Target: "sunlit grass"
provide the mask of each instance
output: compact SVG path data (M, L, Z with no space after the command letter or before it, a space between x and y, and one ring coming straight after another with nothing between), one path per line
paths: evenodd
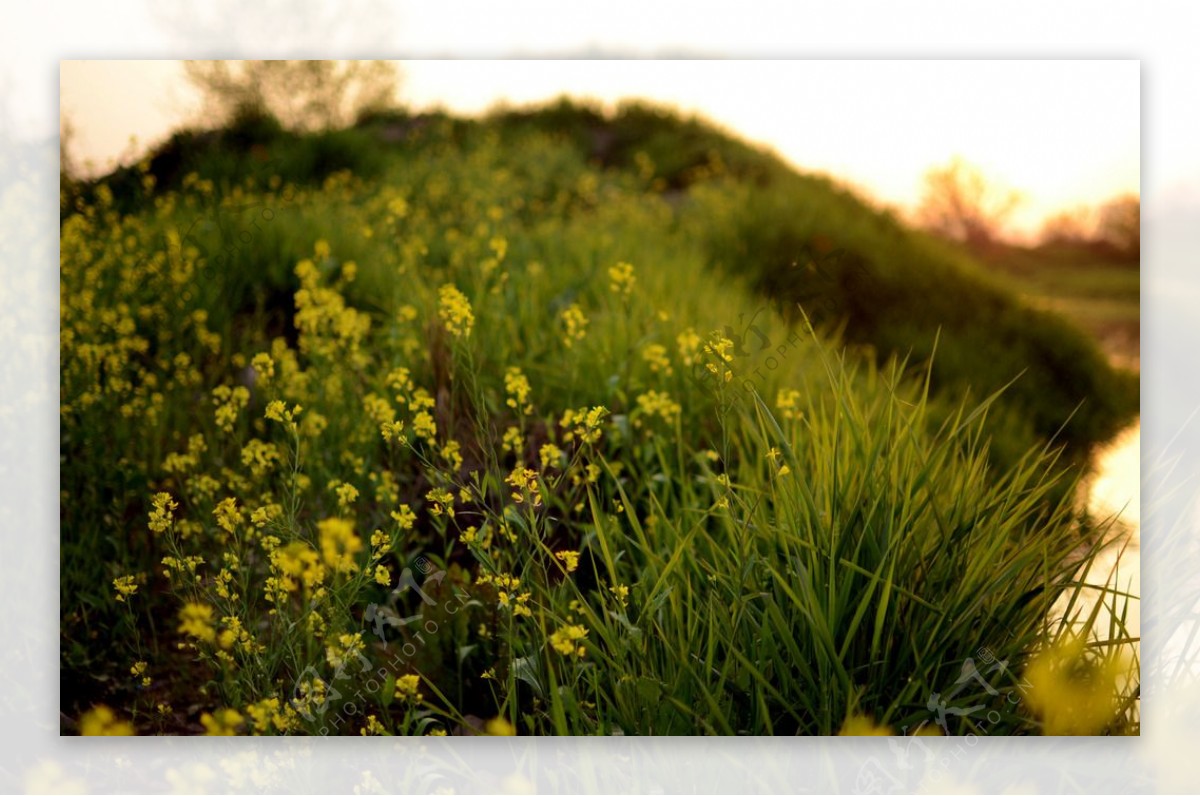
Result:
M999 714L988 733L1060 731L1048 702L1021 704L1023 667L1062 633L1048 612L1085 588L1076 572L1101 549L1071 503L1073 473L1050 446L1025 447L1009 467L995 464L987 424L1004 395L984 393L961 403L933 393L928 369L879 359L777 314L736 277L708 270L709 250L663 195L635 174L599 171L569 145L535 134L510 143L486 135L460 146L451 137L369 181L340 170L314 186L274 179L270 166L251 179L185 177L179 192L146 186L133 215L101 189L62 222L62 469L64 710L76 717L101 701L121 710L88 714L79 726L144 732L418 734L829 734L866 728L903 732L930 720L930 697L950 693L981 647L998 663L984 691L960 692L947 731L979 731L982 715ZM1135 703L1122 700L1086 732L1126 732L1135 726ZM1110 623L1109 644L1123 644L1121 594L1111 593L1091 619ZM711 213L737 212L738 193L706 196ZM115 684L100 691L71 677L102 670Z

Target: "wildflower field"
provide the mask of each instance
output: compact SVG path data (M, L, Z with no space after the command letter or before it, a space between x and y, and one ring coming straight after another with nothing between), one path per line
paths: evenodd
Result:
M1112 369L1089 339L1062 319L1027 307L969 260L825 180L806 176L711 127L638 105L611 115L566 103L475 120L395 114L330 133L296 135L260 118L217 131L178 134L136 166L63 188L61 228L61 704L64 734L171 734L1124 734L1137 732L1137 652L1123 625L1129 596L1110 592L1079 616L1083 569L1104 545L1104 519L1085 515L1074 494L1088 451L1137 413L1137 378ZM1052 620L1052 607L1065 604L1075 623Z

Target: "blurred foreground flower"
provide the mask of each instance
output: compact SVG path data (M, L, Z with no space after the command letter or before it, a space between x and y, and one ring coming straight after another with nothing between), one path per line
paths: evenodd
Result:
M80 734L86 736L130 736L135 735L133 725L127 721L119 720L114 712L106 706L98 705L81 717L79 724Z
M1062 640L1036 656L1026 668L1025 677L1029 685L1029 705L1043 720L1045 735L1091 735L1102 731L1117 718L1121 685L1130 672L1131 663L1126 652L1090 654L1082 638L1075 637Z
M876 724L873 719L867 716L852 716L847 719L838 734L840 736L890 736L894 733L886 726Z

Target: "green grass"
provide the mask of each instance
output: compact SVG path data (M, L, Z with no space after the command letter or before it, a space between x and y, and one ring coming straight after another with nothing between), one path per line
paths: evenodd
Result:
M703 126L635 107L614 122L562 104L541 114L511 114L480 122L400 117L313 139L270 127L177 137L149 163L69 196L62 228L62 704L67 732L91 704L110 703L142 732L200 732L203 715L233 707L247 722L264 700L277 698L289 733L357 733L372 714L387 733L471 732L498 716L523 733L833 733L860 716L902 731L928 719L930 695L948 692L982 644L1008 665L990 677L1000 733L1041 732L1045 716L1018 703L1026 661L1059 636L1048 609L1083 588L1075 572L1101 545L1072 498L1079 471L1045 431L1087 396L1086 423L1063 438L1077 446L1126 409L1089 392L1113 376L1092 344L1065 323L1028 310L952 254L823 181L786 176L777 161ZM796 248L814 254L846 248L795 309L791 264ZM475 318L470 336L458 336L444 318L442 287L460 289ZM212 638L182 630L178 612L190 603L213 610ZM152 496L164 491L179 503L166 532L147 528ZM1127 705L1089 731L1137 731ZM295 426L265 417L272 401L304 406ZM317 678L338 690L322 706L296 697ZM197 556L196 574L167 576L163 556ZM114 602L112 579L141 578L129 603ZM328 520L345 520L361 548L334 541ZM571 337L562 312L578 305L587 333ZM1077 666L1099 668L1112 649L1094 644ZM631 262L633 285L614 284L610 268ZM421 702L403 697L404 676L418 677ZM128 675L137 660L149 662L149 686ZM952 733L978 729L970 716L950 719ZM222 388L245 388L245 403L230 406ZM513 386L512 367L529 380L528 398ZM574 414L601 406L594 428ZM1049 394L1031 399L1019 373ZM556 553L579 552L574 571Z
M1098 251L1079 245L1057 244L1029 248L1015 247L1000 247L986 258L987 264L1009 288L1020 295L1032 306L1060 314L1091 336L1111 358L1120 363L1136 363L1140 355L1140 271L1137 264L1110 252Z

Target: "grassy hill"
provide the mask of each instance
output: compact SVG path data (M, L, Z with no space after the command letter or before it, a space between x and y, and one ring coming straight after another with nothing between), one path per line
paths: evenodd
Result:
M97 702L112 705L141 732L235 732L830 733L849 728L917 726L983 640L1014 667L995 679L1005 732L1035 732L1058 725L1051 707L1012 709L1020 668L1039 650L1106 673L1119 663L1112 648L1075 651L1044 618L1098 544L1072 501L1073 470L1047 441L1054 436L1074 458L1136 411L1136 380L1112 370L1083 334L1054 316L1031 310L965 259L827 181L809 177L709 126L638 105L607 115L565 103L471 121L440 115L374 117L351 129L300 137L264 119L213 132L176 134L141 165L64 191L62 230L63 729ZM1104 692L1084 732L1128 732L1130 712Z

